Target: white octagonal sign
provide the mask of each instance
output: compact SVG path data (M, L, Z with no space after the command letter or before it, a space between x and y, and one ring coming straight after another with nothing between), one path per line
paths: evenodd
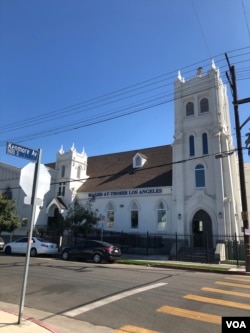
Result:
M30 163L21 169L20 179L19 183L21 187L27 196L31 198L34 178L35 167L35 163ZM37 181L37 185L36 198L42 199L44 198L44 194L48 192L50 188L50 182L51 176L46 167L42 164L40 164L39 167L39 176Z

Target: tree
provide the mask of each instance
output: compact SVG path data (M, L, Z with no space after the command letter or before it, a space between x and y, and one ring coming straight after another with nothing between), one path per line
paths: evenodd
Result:
M81 234L84 236L96 229L99 219L99 217L97 217L96 213L92 211L91 206L91 202L90 202L85 206L82 205L76 200L71 208L69 209L65 219L66 229L71 230L72 230L75 238L75 243L78 235Z
M15 229L19 227L19 218L16 214L15 211L16 209L14 201L6 199L3 195L0 195L0 235L2 231L9 232L11 232L15 230Z

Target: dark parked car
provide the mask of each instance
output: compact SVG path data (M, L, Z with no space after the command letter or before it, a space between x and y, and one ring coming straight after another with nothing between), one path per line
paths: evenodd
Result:
M109 262L113 262L121 256L121 249L116 246L109 243L96 240L84 240L71 247L67 247L63 248L62 253L62 259L65 260L72 259L91 260L95 263L99 263L104 260Z

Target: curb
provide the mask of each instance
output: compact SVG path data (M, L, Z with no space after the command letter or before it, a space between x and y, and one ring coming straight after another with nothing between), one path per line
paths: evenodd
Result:
M33 317L23 314L21 318L22 320L22 318L35 324L41 327L42 327L52 333L61 333L61 331L54 327ZM18 313L14 310L7 308L0 308L0 311L4 312L17 316L17 318L19 317L19 313Z
M138 263L136 263L117 262L118 264L133 265L138 265L161 268L170 269L188 270L193 271L203 272L210 273L229 274L240 275L244 275L248 276L249 274L247 272L231 268L229 268L225 270L220 270L215 267L207 268L194 267L190 267L185 265L177 265L179 264L174 265L165 263L164 264L159 261L154 263L153 262L153 261L147 260L151 262L149 263L143 263L144 260L138 259ZM137 261L137 258L133 260Z

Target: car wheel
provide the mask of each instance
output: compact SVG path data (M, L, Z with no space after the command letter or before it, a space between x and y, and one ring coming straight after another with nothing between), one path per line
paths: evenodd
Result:
M93 256L93 262L96 263L100 263L102 259L101 255L99 253L95 253Z
M68 251L64 251L62 254L62 259L64 260L68 260L69 258L69 252Z
M11 253L11 247L9 246L8 245L5 249L5 253L6 255L10 255Z
M35 257L37 254L37 250L35 248L31 248L30 252L30 256L33 257Z

